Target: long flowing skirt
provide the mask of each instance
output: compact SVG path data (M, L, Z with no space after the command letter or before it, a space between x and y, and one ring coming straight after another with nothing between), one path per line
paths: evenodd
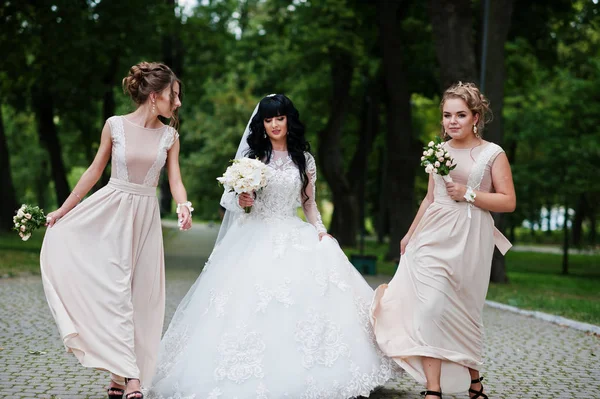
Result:
M441 382L442 393L465 392L471 383L468 368L479 369L482 364L483 331L482 314L489 282L494 244L494 233L493 220L489 212L474 207L469 218L467 204L450 201L434 202L427 210L408 244L395 275L389 284L377 288L371 311L377 342L385 354L391 357L420 383L426 383L421 356L442 359Z
M320 241L314 227L295 217L264 220L249 217L231 228L221 243L215 248L204 270L178 308L161 344L158 369L148 398L240 398L320 398L325 399L348 398L368 394L374 388L385 383L394 373L394 363L382 355L374 341L368 313L373 291L350 263L335 241L327 237Z
M142 384L149 383L154 373L163 324L165 295L164 282L164 255L159 211L155 188L112 179L107 185L82 202L46 232L40 257L42 279L46 297L67 351L73 352L83 366L106 370L123 377L140 377Z

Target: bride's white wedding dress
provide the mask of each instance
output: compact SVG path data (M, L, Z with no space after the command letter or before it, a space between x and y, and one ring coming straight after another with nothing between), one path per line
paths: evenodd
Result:
M345 399L368 394L395 375L394 363L382 355L375 342L369 319L369 312L373 291L350 263L335 241L327 236L320 242L317 233L325 231L315 201L316 168L314 158L306 153L309 201L301 202L302 183L296 166L286 152L275 152L268 168L268 185L258 193L251 213L245 215L234 194L225 194L222 203L227 209L240 214L223 239L214 249L202 273L178 308L161 344L158 369L147 397L151 399L193 399L302 398ZM301 204L309 224L301 220L296 211Z

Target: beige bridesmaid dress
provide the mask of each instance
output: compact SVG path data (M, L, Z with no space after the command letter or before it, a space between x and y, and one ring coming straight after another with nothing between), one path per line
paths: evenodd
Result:
M166 161L168 150L179 137L175 129L166 126L156 129L149 129L135 125L122 116L114 116L106 120L111 130L112 144L111 179L107 185L82 202L46 231L40 257L42 279L46 297L67 351L74 353L82 365L112 372L114 381L122 381L121 377L140 378L141 383L150 383L154 373L164 319L165 288L163 243L156 188L161 170Z
M504 253L512 246L494 226L494 222L489 212L464 202L456 202L448 196L443 179L438 175L434 175L434 201L427 209L406 248L394 277L389 284L377 288L371 311L371 317L377 341L381 349L420 383L426 383L421 356L442 359L441 388L444 393L464 392L469 389L471 379L467 368L479 369L482 365L483 333L482 313L489 283L492 258L495 244ZM445 146L458 165L450 174L455 182L471 186L475 191L492 192L491 167L495 159L503 150L495 143L486 143L473 149L454 149L447 142Z

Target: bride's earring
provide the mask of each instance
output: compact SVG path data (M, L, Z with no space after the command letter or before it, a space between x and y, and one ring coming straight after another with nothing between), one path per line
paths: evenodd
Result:
M476 125L473 125L473 130L474 134L477 138L481 138L481 137L478 132L478 129Z
M153 115L156 114L156 109L155 100L152 100L152 113Z

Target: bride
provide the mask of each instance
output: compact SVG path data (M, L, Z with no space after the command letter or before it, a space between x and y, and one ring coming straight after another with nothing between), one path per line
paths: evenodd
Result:
M315 201L316 164L304 136L304 127L292 102L285 95L277 94L262 99L251 117L235 158L244 156L262 159L268 166L268 185L254 195L225 192L221 202L227 211L216 245L203 271L178 308L161 344L158 369L148 395L152 399L314 398L341 399L365 396L395 375L394 363L382 355L375 343L369 319L369 310L373 291L349 262L334 239L327 234ZM308 224L295 215L297 206L302 206ZM249 214L244 213L245 206L253 206Z

